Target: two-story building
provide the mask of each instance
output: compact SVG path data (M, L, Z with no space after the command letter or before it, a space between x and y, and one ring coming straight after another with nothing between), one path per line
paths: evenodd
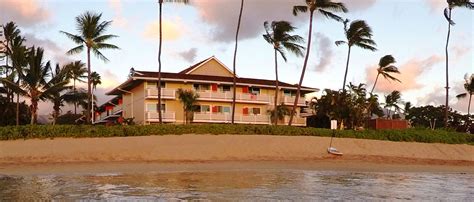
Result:
M211 57L177 73L161 72L162 121L166 123L183 123L185 117L182 104L177 97L177 89L191 89L199 93L198 104L198 110L194 112L192 122L197 123L230 123L233 97L233 72L215 57ZM108 92L107 95L113 95L117 97L99 107L101 112L96 113L96 119L105 122L121 116L128 118L134 117L134 121L138 124L148 124L159 123L157 107L158 101L157 85L158 73L146 71L133 71L125 82ZM270 116L268 111L274 108L275 81L261 79L237 77L235 117L235 123L248 124L271 124ZM279 102L291 108L294 102L297 86L279 81ZM300 116L301 109L307 106L304 96L305 94L319 91L315 88L301 87L302 96L298 102L298 109L292 125L299 126L306 126L306 118ZM288 123L289 117L285 117L284 120L280 120L280 124Z

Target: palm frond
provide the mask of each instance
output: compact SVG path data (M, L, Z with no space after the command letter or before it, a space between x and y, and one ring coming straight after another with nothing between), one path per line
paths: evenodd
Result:
M102 43L96 43L93 48L94 49L100 50L101 49L120 49L120 48L112 44Z
M95 38L94 37L94 42L97 43L103 43L105 41L115 38L119 37L116 35L108 34L110 35L102 35Z
M379 67L385 67L391 64L396 62L394 57L391 55L386 55L380 59L379 63Z
M77 54L83 51L84 49L84 45L80 45L78 46L73 48L66 52L67 55L72 55Z
M72 34L64 31L61 31L59 32L64 34L74 42L77 44L81 44L86 42L85 41L81 36Z
M296 16L300 13L306 13L308 11L308 7L306 6L294 6L293 9L293 15Z
M466 93L462 93L457 95L456 94L456 98L461 99L467 97L468 94Z
M96 49L92 49L93 52L95 56L104 61L104 62L108 62L110 60L104 56L100 51Z
M335 43L337 46L342 45L348 43L346 41L338 40L340 41L336 41Z
M335 21L343 22L344 20L343 18L337 15L332 13L333 12L326 11L322 9L318 9L318 11L326 17L330 19L337 20Z
M455 23L449 16L449 12L450 12L448 8L445 8L444 11L444 15L446 19L449 23L451 25L455 25Z

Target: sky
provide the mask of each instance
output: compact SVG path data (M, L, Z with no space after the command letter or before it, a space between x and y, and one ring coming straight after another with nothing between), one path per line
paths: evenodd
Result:
M396 76L402 83L390 82L380 79L375 90L383 100L383 96L394 90L402 91L402 100L417 105L444 105L445 67L444 49L447 31L447 22L443 15L443 10L446 6L446 0L339 0L348 6L349 13L338 13L341 17L353 20L365 20L372 29L378 51L373 52L355 47L352 50L347 81L356 84L365 83L370 90L375 80L377 66L380 58L389 54L394 56L401 74ZM76 60L86 61L86 52L75 55L66 55L65 52L76 45L59 31L76 33L75 17L87 11L102 13L102 20L113 21L107 32L120 36L108 42L120 46L120 50L104 50L103 53L110 61L106 63L96 58L91 58L92 70L98 72L103 80L96 93L101 104L109 99L104 93L125 81L131 67L137 70L157 71L158 33L158 5L157 0L0 0L0 25L12 21L16 22L27 40L27 44L44 47L47 60L56 63L63 64ZM191 0L189 5L167 3L163 5L163 32L162 68L163 72L178 72L187 67L211 56L215 56L232 70L235 34L240 4L240 0ZM246 0L243 12L236 68L237 76L266 79L274 79L273 48L262 38L264 21L285 20L290 22L298 29L293 33L308 39L309 14L302 14L296 17L292 15L292 5L304 5L304 0ZM313 28L313 37L307 71L303 85L322 89L340 89L342 85L347 55L347 46L336 46L334 42L345 39L342 23L327 19L316 13ZM450 44L450 104L456 111L467 112L468 99L458 100L454 96L463 92L464 75L474 73L474 11L456 7L453 11L453 20L457 23L452 28ZM279 76L281 81L294 84L299 81L304 58L298 57L288 54L288 61L279 60ZM40 114L50 113L51 109L46 102L40 105Z

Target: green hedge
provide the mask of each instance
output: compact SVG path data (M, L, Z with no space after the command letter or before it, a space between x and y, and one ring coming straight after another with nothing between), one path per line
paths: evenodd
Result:
M286 126L252 125L211 124L196 125L155 125L141 126L137 125L131 126L101 126L79 125L58 125L54 126L50 125L24 126L14 126L0 127L0 140L7 140L41 138L70 137L76 138L85 137L112 137L135 136L160 135L204 134L212 134L216 135L223 134L248 135L270 135L293 136L332 136L332 131L328 129L292 127ZM351 130L337 131L337 137L368 139L412 142L442 143L457 144L474 144L474 135L453 132L442 130L432 130L411 128L404 130L371 130L355 131Z

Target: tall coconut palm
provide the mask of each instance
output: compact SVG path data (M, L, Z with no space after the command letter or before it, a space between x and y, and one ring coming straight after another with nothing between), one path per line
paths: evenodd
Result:
M197 103L199 96L195 91L191 90L184 90L180 88L177 91L178 98L183 105L183 109L184 115L183 120L184 118L184 124L187 124L192 117L191 114L197 107Z
M232 109L231 118L231 122L233 125L235 120L236 92L236 86L237 88L236 82L237 78L236 73L236 64L237 54L238 44L238 40L240 29L242 16L244 5L244 0L241 0L240 8L237 26L235 38L235 44L233 58L233 90Z
M27 61L28 49L22 44L25 40L24 38L20 36L16 36L11 42L10 46L10 56L12 64L12 73L16 72L17 74L21 72L25 70L23 68L27 66ZM18 92L16 95L16 125L20 125L20 105L19 98L20 96ZM17 77L16 83L19 84L20 80L20 79L21 78Z
M278 52L286 63L287 60L286 51L288 51L300 57L304 56L303 51L304 47L299 44L305 41L301 36L297 35L290 35L290 32L293 32L296 28L292 26L289 22L285 21L274 21L270 24L267 20L264 25L266 32L263 37L267 42L273 46L274 50L275 72L275 84L276 82L275 90L274 107L277 108L278 104L279 85L278 72ZM273 119L276 126L278 122L278 119ZM277 112L277 110L273 110L273 112Z
M370 93L372 94L376 86L379 76L382 75L385 79L394 81L401 82L400 80L391 75L393 73L400 74L400 72L397 67L393 65L396 62L394 57L390 55L385 55L385 56L381 58L378 65L379 65L379 68L377 70L378 73L377 74L376 79L374 83L373 87Z
M91 69L90 55L91 51L95 54L94 55L105 62L109 61L100 51L104 49L118 49L120 48L112 44L106 43L109 40L119 36L108 34L104 34L107 30L107 28L111 25L112 21L101 21L102 14L99 14L88 11L76 17L76 29L80 33L76 35L64 31L60 31L78 45L67 52L69 55L73 54L77 54L81 52L86 48L87 58L87 82L88 102L86 114L86 123L90 123L91 117L90 115L91 111L91 102L92 98L91 89L91 83L90 79Z
M464 93L458 94L456 97L459 99L464 98L468 96L469 96L468 107L467 114L468 112L468 118L470 115L470 109L472 97L474 94L474 74L470 74L472 75L470 76L469 77L467 73L464 78L465 79L464 88L466 92Z
M157 84L158 98L158 107L159 123L161 124L163 123L162 119L161 106L161 60L162 40L162 6L164 2L178 3L182 3L186 4L189 3L189 0L158 0L159 8L159 40L158 57L157 55L158 63L158 80Z
M14 69L10 64L11 60L12 59L8 56L11 56L12 52L12 44L14 39L20 36L21 32L18 28L16 24L13 22L9 22L2 26L3 30L3 35L5 40L2 43L5 49L7 57L6 56L5 63L6 63L5 67L5 71L6 77L9 77L9 74L13 73ZM13 95L11 90L7 89L7 99L11 102L13 102ZM24 41L24 37L23 40L21 41Z
M293 119L293 117L296 111L297 104L299 100L301 88L305 73L310 52L311 38L312 34L313 16L315 11L317 11L326 17L338 21L342 22L343 20L341 17L331 12L347 12L348 10L343 3L338 2L334 2L331 0L305 0L305 5L299 5L293 7L293 13L295 16L301 13L305 13L309 11L309 29L307 45L306 49L306 53L300 78L297 88L297 91L294 103L291 112L290 119L288 124L291 126Z
M2 79L2 81L10 87L14 91L30 99L31 120L31 124L36 124L37 119L38 101L47 99L51 95L66 88L67 81L55 83L49 82L55 79L46 80L51 76L51 70L49 61L45 64L43 61L43 48L38 48L32 47L30 52L28 55L28 65L24 72L18 72L18 76L21 82L18 84L7 79Z
M76 87L76 81L83 82L84 82L83 78L84 79L88 77L84 74L87 74L87 70L84 63L80 61L74 61L76 62L72 62L66 65L65 68L69 69L68 73L69 73L68 77L73 80L73 93L77 92ZM74 106L74 114L77 114L77 101L73 102Z
M364 49L372 51L378 50L375 48L376 44L372 39L372 30L366 22L362 20L357 20L352 22L348 28L349 19L344 21L344 26L346 41L341 40L334 43L337 45L347 44L348 48L346 66L343 83L343 93L345 93L346 80L348 72L351 50L352 46L356 46Z
M445 91L446 89L445 106L445 125L447 128L448 124L448 120L449 102L448 104L449 96L449 52L448 50L449 46L449 42L451 30L451 26L456 24L453 22L452 17L452 9L457 8L455 7L466 8L473 10L474 8L474 2L470 2L470 0L447 0L448 7L444 9L444 15L448 22L448 29L446 43L445 49L446 63L446 74L445 72L446 78L446 84Z

